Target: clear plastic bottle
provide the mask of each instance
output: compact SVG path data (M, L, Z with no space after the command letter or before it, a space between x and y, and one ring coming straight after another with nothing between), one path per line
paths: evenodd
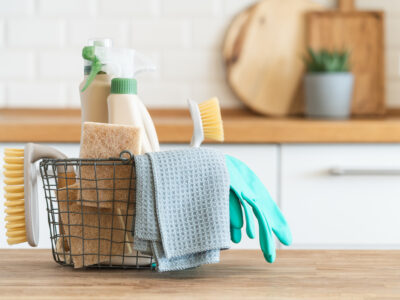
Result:
M108 123L108 117L107 98L110 93L112 75L105 72L106 71L100 70L95 77L88 82L91 72L95 62L87 59L85 50L93 46L99 46L107 48L112 47L112 41L109 39L96 39L88 41L88 46L84 48L83 54L84 58L84 79L79 86L81 103L81 122L91 122ZM99 66L103 69L103 66Z

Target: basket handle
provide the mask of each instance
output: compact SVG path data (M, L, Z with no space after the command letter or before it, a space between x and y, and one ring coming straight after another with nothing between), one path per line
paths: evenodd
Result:
M108 158L111 160L120 160L124 163L127 163L134 159L134 155L128 150L125 150L121 151L118 158L112 157Z

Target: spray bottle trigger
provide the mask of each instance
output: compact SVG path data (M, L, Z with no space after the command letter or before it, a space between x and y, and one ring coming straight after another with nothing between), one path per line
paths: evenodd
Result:
M91 71L88 77L84 86L81 90L81 92L84 92L91 83L97 74L97 73L101 71L102 65L101 61L96 57L95 52L95 48L92 46L88 46L83 48L82 53L83 58L92 62Z
M92 65L90 74L89 75L86 80L86 82L84 86L81 90L81 92L84 92L94 79L96 76L101 70L102 65L100 61L96 59L96 61L94 61Z

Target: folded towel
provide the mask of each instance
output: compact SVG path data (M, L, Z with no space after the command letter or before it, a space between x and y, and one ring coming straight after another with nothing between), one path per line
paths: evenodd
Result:
M136 218L133 230L135 238L134 249L146 253L152 253L156 259L158 271L165 271L186 269L209 263L215 263L219 261L219 249L228 249L230 245L229 212L229 175L226 168L224 155L218 151L205 148L190 149L150 153L143 155L135 156L136 181Z

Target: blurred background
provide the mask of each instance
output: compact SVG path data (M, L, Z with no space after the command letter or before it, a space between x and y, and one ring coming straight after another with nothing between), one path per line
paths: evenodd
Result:
M81 56L81 50L89 37L111 37L115 46L135 48L153 58L158 68L156 73L139 75L139 93L149 107L186 107L186 98L191 97L200 101L217 94L223 107L242 107L241 103L231 91L226 83L221 50L225 32L235 15L245 8L258 1L250 0L210 0L196 1L174 0L84 0L15 0L11 1L1 0L0 5L0 108L37 107L76 108L80 107L78 85L83 77L83 62ZM379 9L386 13L385 27L386 93L386 100L389 107L400 107L400 82L399 71L400 35L400 2L391 0L361 0L357 2L357 9ZM336 7L336 0L314 0L328 9Z
M138 94L153 118L162 149L188 147L193 127L186 104L187 97L199 102L217 95L222 108L225 136L225 144L211 143L207 145L239 158L251 167L264 183L288 220L294 236L292 249L331 249L400 248L399 218L400 130L400 1L390 0L266 0L34 0L0 0L0 157L6 148L23 148L26 142L44 143L59 149L69 157L79 157L81 130L80 96L78 87L83 78L82 48L90 38L112 38L114 46L133 48L150 57L157 66L157 71L138 75ZM41 247L50 247L45 197L40 186ZM245 238L236 248L259 248L258 240ZM4 211L0 208L0 237L5 236ZM8 246L5 239L0 238L0 248ZM4 199L1 188L0 204Z

